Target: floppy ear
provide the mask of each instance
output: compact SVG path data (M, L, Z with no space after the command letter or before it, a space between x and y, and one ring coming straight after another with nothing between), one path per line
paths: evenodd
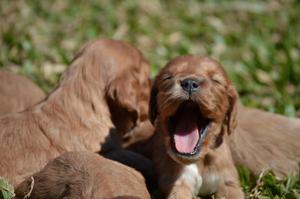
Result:
M158 88L156 86L155 81L152 86L150 94L149 109L149 118L152 124L154 124L156 118L158 114L157 101L156 97L157 99Z
M227 125L227 130L228 134L232 133L236 127L237 125L237 111L238 103L237 105L238 99L238 95L236 90L234 86L232 85L230 85L227 90L229 105L229 109L228 109L226 117L227 117L226 121Z
M118 131L122 133L125 133L136 125L139 113L138 110L137 96L137 92L135 88L136 87L134 79L131 75L125 75L112 81L111 81L106 91L106 98L110 111L112 120ZM123 83L126 82L126 84Z

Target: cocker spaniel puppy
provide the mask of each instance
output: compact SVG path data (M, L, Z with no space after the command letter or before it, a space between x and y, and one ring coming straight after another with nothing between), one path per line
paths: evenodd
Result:
M148 111L149 81L149 65L137 49L124 42L106 39L102 39L87 44L77 53L70 66L62 75L56 88L40 103L23 112L8 115L0 118L0 176L4 176L11 184L16 185L27 177L40 170L50 160L67 151L85 151L98 152L114 146L116 140L112 138L116 128L119 133L124 134L147 118Z
M298 174L299 170L300 156L300 119L296 118L291 118L272 113L269 113L261 110L239 106L238 109L238 125L236 131L230 135L230 146L234 162L238 165L246 165L254 175L258 175L264 171L272 170L276 176L282 178L290 174Z
M64 198L89 199L128 198L150 199L150 196L147 190L144 179L141 174L133 169L108 159L104 158L99 155L89 152L70 152L62 155L51 161L40 171L27 179L17 187L16 194L18 198L39 199L51 199Z
M36 85L29 79L23 76L12 73L4 70L0 70L0 116L9 113L18 112L22 111L31 106L34 105L40 101L45 98L45 93Z
M228 135L234 131L236 124L237 93L234 87L231 83L222 67L215 61L207 57L201 57L190 55L178 57L168 63L161 71L156 78L151 92L149 114L151 120L155 127L156 131L154 136L153 159L159 175L159 185L162 191L170 198L190 199L198 195L204 196L214 194L219 198L239 199L244 198L240 185L238 175L232 159L231 153L227 143Z

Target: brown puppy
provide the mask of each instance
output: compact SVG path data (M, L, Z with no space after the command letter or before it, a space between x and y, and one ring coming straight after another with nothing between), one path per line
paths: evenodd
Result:
M238 126L235 132L230 135L231 140L230 145L233 157L236 164L242 165L246 165L255 175L259 175L262 171L271 170L280 178L292 173L296 175L299 170L300 154L300 120L295 118L290 118L252 108L246 108L242 106L238 106Z
M0 116L9 113L18 112L22 111L31 106L39 102L45 97L45 93L36 85L29 79L23 76L12 73L4 70L0 70Z
M125 133L147 117L147 102L149 83L149 67L142 55L137 49L123 42L111 40L98 40L88 44L80 50L72 62L70 67L64 72L56 89L42 102L24 112L13 114L0 118L0 176L4 176L11 183L15 185L39 170L51 159L67 151L86 151L98 152L106 147L110 148L117 142L109 136L115 131L114 124L119 132Z
M66 198L89 199L122 198L130 198L151 199L146 187L144 179L138 172L133 169L90 152L70 152L62 155L50 162L40 171L20 184L16 190L16 194L18 198L24 198L25 194L30 196L25 198L35 199L49 199Z
M189 55L176 58L167 64L162 70L156 78L151 92L150 105L150 118L156 128L153 159L159 173L159 185L162 191L170 198L190 199L196 195L209 195L215 193L218 198L224 197L232 199L240 199L244 197L240 186L237 172L232 160L231 153L227 144L227 135L233 131L236 125L236 110L237 94L234 88L222 67L216 62L209 58Z

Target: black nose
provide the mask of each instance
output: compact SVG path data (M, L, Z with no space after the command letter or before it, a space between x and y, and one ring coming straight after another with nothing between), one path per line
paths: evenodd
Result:
M194 79L188 78L183 80L182 79L181 84L180 82L182 88L190 94L197 91L199 88L199 81L198 81Z

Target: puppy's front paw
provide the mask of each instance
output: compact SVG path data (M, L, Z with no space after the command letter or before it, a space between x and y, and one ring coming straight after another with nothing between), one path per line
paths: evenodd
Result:
M191 190L190 190L186 187L176 187L175 189L175 186L168 196L167 199L195 199L197 198L193 195Z

